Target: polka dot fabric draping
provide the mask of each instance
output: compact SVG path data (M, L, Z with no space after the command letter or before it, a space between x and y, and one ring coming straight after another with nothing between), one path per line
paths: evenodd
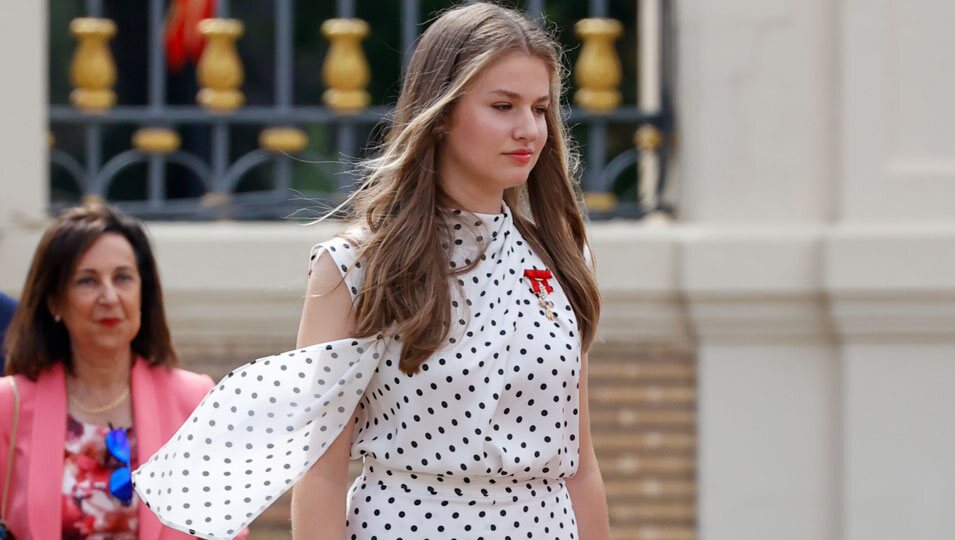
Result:
M197 409L170 441L132 475L137 492L165 525L205 538L232 538L289 488L319 458L348 422L382 356L385 341L344 339L252 361L230 373L205 397Z

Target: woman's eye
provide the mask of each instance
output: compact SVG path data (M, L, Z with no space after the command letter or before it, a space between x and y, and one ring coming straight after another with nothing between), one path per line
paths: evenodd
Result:
M507 103L497 103L499 104L494 104L493 107L498 110L503 111L509 110L512 108L511 104Z
M547 107L535 107L535 113L541 115L542 115L546 114L547 110Z
M115 278L119 281L128 281L132 280L132 276L127 274L120 274Z
M91 285L95 283L94 279L90 277L82 277L84 278L79 278L76 282L77 285Z

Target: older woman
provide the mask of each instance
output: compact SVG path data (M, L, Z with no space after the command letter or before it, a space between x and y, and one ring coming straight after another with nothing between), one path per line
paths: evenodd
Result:
M208 377L173 368L178 363L166 322L159 276L142 224L104 205L93 205L65 211L45 233L35 254L23 291L21 302L6 336L7 371L16 387L7 380L0 383L0 474L6 473L8 460L13 459L7 508L2 509L10 530L17 538L187 539L186 535L163 526L145 504L140 504L129 483L130 471L146 460L172 435L214 383ZM19 414L15 412L15 393L19 394ZM11 456L8 446L15 435L15 447Z

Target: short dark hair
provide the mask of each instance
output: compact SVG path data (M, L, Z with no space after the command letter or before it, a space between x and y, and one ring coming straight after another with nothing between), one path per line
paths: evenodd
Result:
M48 307L48 299L60 299L81 256L105 233L114 233L123 236L133 247L141 280L141 326L131 345L133 351L154 365L178 365L178 356L172 344L165 315L161 285L155 260L144 226L141 222L105 204L94 203L65 210L45 232L35 252L21 296L21 301L5 337L6 368L7 374L22 374L34 381L42 370L62 362L68 371L72 371L72 355L69 336L65 326L56 322Z

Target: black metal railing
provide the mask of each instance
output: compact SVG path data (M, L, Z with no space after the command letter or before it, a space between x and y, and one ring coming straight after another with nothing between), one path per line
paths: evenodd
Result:
M80 197L108 199L113 182L129 167L145 165L146 195L139 200L111 201L132 213L151 219L264 219L284 217L305 205L340 203L354 186L347 157L357 156L366 142L359 136L387 116L391 109L383 105L364 106L348 110L327 105L300 105L293 100L293 32L294 0L274 0L274 87L271 105L230 106L227 102L241 86L221 79L236 69L241 79L242 64L235 52L231 27L204 27L207 44L198 68L200 81L208 64L203 90L218 95L199 105L167 104L164 34L166 1L148 1L146 104L112 106L110 95L112 90L108 26L71 24L79 42L71 69L75 95L72 105L50 106L51 141L50 158L54 172L73 184ZM604 107L574 105L565 120L585 132L583 186L591 215L596 218L619 216L638 218L652 211L673 212L664 201L667 159L673 127L670 76L671 5L669 0L634 0L656 3L655 21L640 20L640 28L656 24L658 57L652 79L658 81L656 88L642 88L641 96L651 95L650 107L633 104ZM404 63L410 54L421 22L419 0L401 0L400 47ZM296 158L325 171L334 181L327 191L292 191ZM302 128L319 123L333 129L336 159L323 159L304 150L308 139ZM121 125L138 129L128 149L105 157L103 129ZM638 134L633 147L608 157L608 127L631 125ZM583 48L594 46L590 61L619 62L607 45L615 38L599 26L596 37L583 36ZM229 133L237 126L263 130L259 147L236 156ZM171 198L166 190L169 174L187 174L200 186L189 196ZM627 171L644 184L642 194L622 199L612 194L612 185ZM251 170L271 165L267 175L272 183L268 188L242 192L237 186ZM75 154L55 144L58 129L82 130L82 152ZM200 151L182 146L178 132L189 125L202 127L207 138ZM356 22L354 0L336 0L336 18ZM86 0L86 21L104 22L102 0ZM607 1L590 0L589 20L607 21ZM214 20L227 21L230 14L229 2L219 0L215 6ZM544 0L530 0L526 7L531 16L541 17L546 7ZM580 80L587 69L582 53L574 72ZM76 201L55 200L51 202L53 211ZM333 45L324 63L335 62ZM604 83L584 80L580 85ZM653 166L640 168L642 160ZM641 71L641 81L649 77Z

